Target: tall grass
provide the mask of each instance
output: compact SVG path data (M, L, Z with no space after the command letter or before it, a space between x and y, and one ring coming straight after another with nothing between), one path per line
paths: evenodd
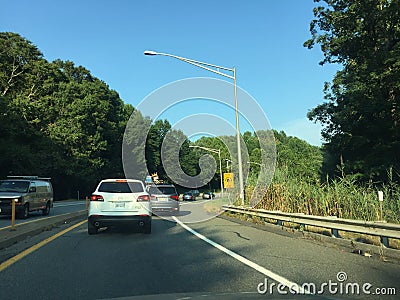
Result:
M286 212L300 213L323 216L336 216L340 218L344 218L371 221L376 221L381 219L380 214L380 205L377 193L378 189L383 191L384 195L383 208L383 220L389 222L400 223L400 186L392 181L385 185L376 186L372 184L362 185L356 182L355 177L345 175L340 178L323 182L311 182L306 179L299 178L292 175L287 168L283 167L276 170L272 184L265 188L265 192L259 194L259 203L254 207L270 210L278 210ZM254 189L254 185L246 186L246 195L251 195Z

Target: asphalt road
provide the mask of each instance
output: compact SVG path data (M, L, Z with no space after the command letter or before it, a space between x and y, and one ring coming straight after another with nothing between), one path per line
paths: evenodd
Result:
M29 218L25 219L16 219L14 224L20 224L26 222L34 221L35 220L62 214L83 210L86 208L85 200L81 201L75 200L58 201L53 203L53 208L51 208L49 216L43 216L41 212L30 212ZM0 228L6 227L11 225L11 216L6 216L2 215L0 218Z
M281 235L249 226L245 226L220 218L214 218L206 222L189 224L190 228L180 224L154 217L152 234L147 235L134 230L104 230L93 236L88 235L85 223L47 244L0 272L0 294L2 299L98 299L137 296L140 300L145 295L157 295L156 299L165 299L169 294L192 293L210 293L215 296L221 293L231 293L243 299L250 294L238 294L248 292L261 298L269 298L269 289L273 291L274 298L288 299L288 294L279 298L277 287L272 285L286 280L297 284L312 283L318 287L325 285L325 296L337 299L347 298L368 299L397 299L398 296L347 295L343 292L329 293L327 285L330 281L340 286L337 277L339 272L347 276L343 283L363 285L370 284L369 292L375 292L377 288L395 288L400 294L400 267L398 263L384 262L376 257L365 257L323 245L312 240L292 236L289 234ZM19 243L9 248L0 258L4 260L42 239L55 233L53 230L24 243ZM257 290L264 291L268 285L268 293L261 295ZM60 230L68 226L64 224Z

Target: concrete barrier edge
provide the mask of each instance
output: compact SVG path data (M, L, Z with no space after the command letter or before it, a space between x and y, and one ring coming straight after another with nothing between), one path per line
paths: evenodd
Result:
M87 217L87 213L86 209L81 211L75 212L54 216L50 218L42 219L32 222L19 224L15 228L15 230L11 230L10 228L0 229L0 250L8 247L27 238L28 237L36 235L44 231L50 230L55 227L65 223L71 222L77 220L82 220Z

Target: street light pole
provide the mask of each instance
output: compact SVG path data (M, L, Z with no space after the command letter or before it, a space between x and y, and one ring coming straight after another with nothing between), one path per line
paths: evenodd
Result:
M239 123L238 102L237 94L236 73L236 69L234 66L233 70L234 90L235 103L236 119L236 134L237 142L238 160L238 164L239 168L238 172L239 178L239 196L241 200L241 204L243 208L244 206L244 192L243 179L242 164L241 145L240 134Z
M174 58L196 66L219 75L232 79L234 83L235 110L236 114L236 135L237 141L238 163L239 191L239 198L240 196L242 206L244 206L244 195L243 172L242 163L241 148L241 144L239 124L239 113L238 106L236 74L236 67L228 68L215 65L186 58L170 54L165 53L161 53L154 51L146 50L143 54L152 56L157 55L165 56ZM232 73L234 75L230 75L218 70L224 70Z
M260 167L264 167L262 164L255 162L248 161L247 163L250 164L252 164L259 165Z
M198 148L215 153L218 153L219 158L219 162L220 178L221 196L222 198L224 194L223 185L223 180L222 175L223 177L222 171L222 167L221 158L220 149L213 149L200 146L195 145L191 145L188 147L193 148Z
M228 172L231 172L231 168L229 167L229 163L232 163L233 161L229 159L225 159L226 163L226 168Z

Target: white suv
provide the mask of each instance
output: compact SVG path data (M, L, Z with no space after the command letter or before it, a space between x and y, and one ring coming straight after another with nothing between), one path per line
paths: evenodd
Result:
M90 199L90 203L88 215L88 234L92 235L97 233L99 228L104 227L108 227L116 225L131 226L136 226L142 229L147 234L151 233L151 208L149 195L145 190L143 182L139 180L127 179L105 179L100 182Z

